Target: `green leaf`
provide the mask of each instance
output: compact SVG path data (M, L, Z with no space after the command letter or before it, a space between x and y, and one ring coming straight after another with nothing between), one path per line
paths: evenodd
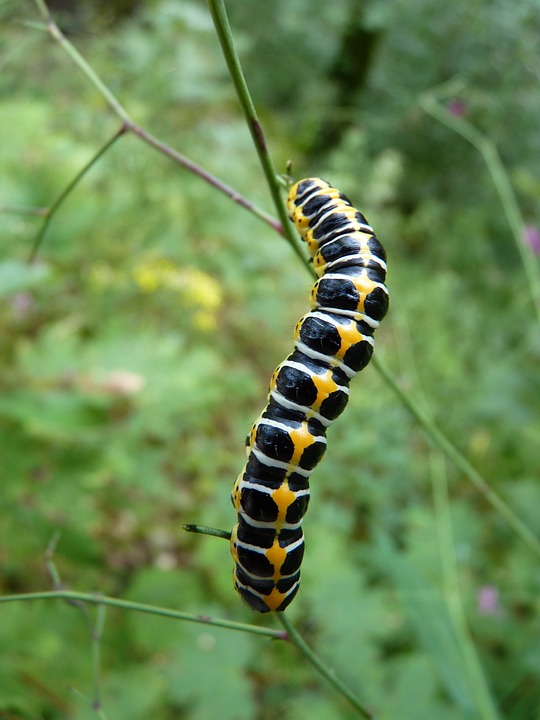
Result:
M220 718L220 720L248 720L254 717L255 711L250 684L245 676L254 642L247 634L229 632L213 628L192 625L186 628L186 634L181 646L177 647L175 657L166 672L169 682L169 694L174 703L193 704L192 720L208 720L208 718ZM215 609L211 609L210 614L214 614ZM207 613L208 607L202 610Z
M163 570L156 568L143 568L137 574L125 597L133 601L182 609L197 609L201 601L202 593L199 580L196 574L185 568L181 570ZM132 630L134 639L140 648L148 652L159 652L167 650L184 636L188 623L178 622L174 623L165 618L155 617L133 613L128 618L129 625Z
M456 704L467 714L474 713L475 705L471 692L470 680L466 672L462 654L458 645L445 600L439 589L417 570L404 554L396 551L386 539L379 537L374 554L376 563L388 573L399 594L410 621L422 646L432 659L438 669L441 681Z
M150 717L164 717L160 712L165 682L161 673L154 668L146 666L129 664L121 669L106 675L102 695L102 703L106 718L128 718L132 720L146 720Z
M32 436L62 441L90 439L93 431L101 427L104 420L104 410L100 405L99 401L89 402L87 397L78 393L58 390L35 394L25 390L4 395L0 400L0 414L20 422Z

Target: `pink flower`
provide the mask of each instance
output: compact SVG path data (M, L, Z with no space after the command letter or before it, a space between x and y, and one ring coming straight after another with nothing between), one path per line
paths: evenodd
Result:
M540 231L537 226L533 225L526 225L524 229L523 238L525 243L530 247L534 254L540 254Z
M501 610L499 599L499 593L497 588L492 586L484 586L478 591L477 600L479 612L484 615L496 615L500 614Z
M448 111L453 115L457 117L461 117L465 115L467 111L467 106L464 100L457 98L453 98L455 99L450 100L447 106Z

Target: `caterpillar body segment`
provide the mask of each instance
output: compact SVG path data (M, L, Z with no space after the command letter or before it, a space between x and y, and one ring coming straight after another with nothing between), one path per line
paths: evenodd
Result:
M350 380L370 362L374 347L373 334L388 310L388 294L385 284L387 255L366 219L341 192L320 178L308 178L298 182L290 189L287 200L289 214L311 255L318 278L310 294L310 309L295 326L293 352L276 368L271 379L267 405L253 425L246 441L247 462L234 485L231 498L238 518L231 537L231 550L235 566L233 574L234 586L251 609L261 612L284 611L298 592L304 547L302 522L309 503L309 477L326 452L326 429L344 410L348 401Z

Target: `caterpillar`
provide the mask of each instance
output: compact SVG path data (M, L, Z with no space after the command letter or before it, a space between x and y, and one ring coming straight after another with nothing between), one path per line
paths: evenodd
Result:
M353 208L348 198L321 178L306 178L292 186L287 197L287 208L291 219L308 248L318 278L311 291L309 312L300 319L295 327L293 352L276 368L271 379L267 405L253 425L246 441L247 461L234 485L231 496L238 520L231 534L231 551L235 565L233 576L234 586L248 606L259 612L283 611L298 593L304 546L302 521L309 504L309 476L326 452L326 429L343 411L348 401L350 380L369 363L373 350L373 333L388 310L385 251L362 214Z

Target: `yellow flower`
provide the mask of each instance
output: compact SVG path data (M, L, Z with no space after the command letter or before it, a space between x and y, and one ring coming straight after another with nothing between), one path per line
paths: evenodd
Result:
M183 293L187 301L194 305L198 305L210 311L215 311L220 307L222 300L222 294L219 285L213 278L199 270L185 270L180 284L183 285ZM181 278L176 277L176 283Z
M159 287L163 285L163 278L164 270L162 261L150 260L152 261L139 264L133 270L133 274L135 282L143 292L152 293L156 291Z
M136 283L143 292L151 293L161 289L172 291L178 293L186 305L194 306L195 311L193 317L195 326L202 331L209 332L215 328L217 323L217 313L223 301L222 293L219 283L209 275L195 268L179 267L170 261L163 258L153 258L135 266L133 270L133 277Z

